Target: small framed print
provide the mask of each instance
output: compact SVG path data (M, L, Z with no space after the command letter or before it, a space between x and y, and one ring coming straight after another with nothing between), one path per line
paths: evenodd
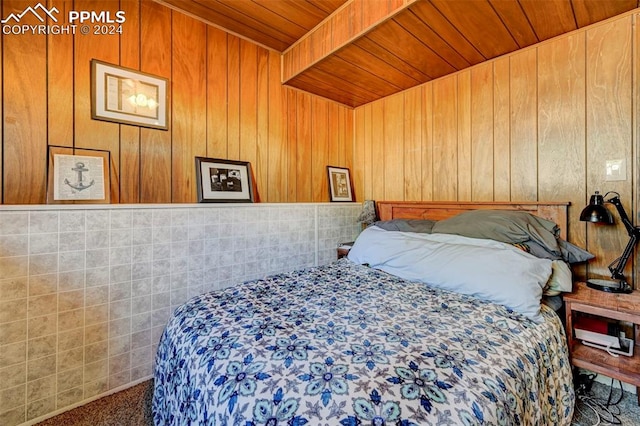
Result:
M92 118L101 120L166 130L168 129L168 80L164 78L155 76L130 69L102 62L94 59L91 63L91 106Z
M250 163L246 162L211 158L195 157L198 202L234 202L238 203L245 202L253 202L253 189Z
M352 188L349 169L345 168L331 166L327 166L329 182L330 201L335 202L353 202L354 198Z
M48 146L47 182L47 202L52 204L59 203L80 203L84 204L105 203L110 203L110 152L106 151L55 146Z

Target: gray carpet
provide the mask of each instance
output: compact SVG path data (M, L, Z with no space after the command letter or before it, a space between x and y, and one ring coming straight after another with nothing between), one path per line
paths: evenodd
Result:
M152 381L150 380L136 386L92 402L88 404L39 423L38 426L153 426L151 412ZM620 421L619 425L630 426L640 426L640 409L635 395L624 391L622 400L617 406L610 408ZM598 424L598 418L585 402L579 399L572 424L574 426L592 426ZM593 384L589 395L606 404L610 387L597 382ZM619 389L615 383L612 401L617 401L620 395ZM601 424L606 425L609 418L601 409Z
M593 426L598 424L605 425L614 424L628 426L640 426L640 409L636 395L628 392L622 392L622 399L619 404L609 407L608 412L598 405L605 406L609 398L611 386L596 382L595 381L590 392L583 396L578 395L578 400L574 414L572 426ZM619 400L621 394L619 382L615 381L613 387L613 392L611 398L611 402L615 402Z

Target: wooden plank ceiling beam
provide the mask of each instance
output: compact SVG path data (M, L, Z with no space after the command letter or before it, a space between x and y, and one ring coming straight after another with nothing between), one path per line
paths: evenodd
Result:
M391 0L383 4L379 2L367 0L347 0L343 5L282 53L283 74L283 83L286 83L321 61L357 39L373 30L381 24L397 15L419 0Z

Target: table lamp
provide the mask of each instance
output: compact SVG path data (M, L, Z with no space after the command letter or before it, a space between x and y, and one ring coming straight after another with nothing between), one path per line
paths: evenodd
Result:
M614 224L613 218L611 214L604 204L605 202L613 204L616 208L621 219L626 229L630 239L621 256L615 259L608 267L613 280L593 279L587 280L587 286L594 289L612 293L631 293L633 289L627 282L623 272L627 263L640 236L640 228L633 226L621 203L619 194L615 192L607 192L604 197L597 191L590 197L590 203L581 211L580 220L593 223ZM613 196L607 200L605 199L609 194Z

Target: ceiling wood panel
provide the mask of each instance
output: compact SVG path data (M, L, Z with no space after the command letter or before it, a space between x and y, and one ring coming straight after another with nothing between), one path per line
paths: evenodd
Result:
M336 53L336 56L350 63L363 69L375 70L375 74L391 84L395 84L398 88L411 87L419 84L420 80L413 78L390 64L385 60L367 50L360 48L358 44L349 49L344 49Z
M345 3L345 0L305 0L301 1L295 0L289 0L289 3L308 3L311 7L322 10L326 15L333 13L337 9L343 4Z
M385 62L391 67L419 82L428 80L428 76L410 65L392 51L394 50L389 51L372 40L368 37L362 37L354 42L348 49L346 48L339 52L340 55L344 51L358 47L376 57L381 61Z
M456 51L471 64L476 64L481 62L485 59L481 54L462 34L453 24L449 21L428 1L420 1L411 7L409 10L422 20L422 21L445 41L450 47Z
M584 0L580 1L573 1L572 5L574 10L575 16L579 27L583 27L620 14L640 6L640 3L636 0L623 0L613 1L591 0Z
M483 55L484 59L492 58L518 49L519 47L508 29L488 1L466 0L451 1L447 0L431 0L431 2L446 19L453 24L462 35Z
M492 6L500 18L505 24L513 37L520 47L531 45L539 41L533 28L528 20L527 16L519 3L512 0L490 0Z
M237 35L248 39L261 45L281 52L303 36L348 0L154 0L172 8L185 12L206 22L225 29Z
M282 53L284 84L355 107L551 38L639 8L639 0L354 0L154 0L175 10L181 11L263 46Z
M346 105L351 105L355 104L360 105L365 104L377 98L369 92L356 87L347 86L346 81L341 85L336 86L327 82L336 78L332 75L328 75L319 69L315 74L301 74L295 77L292 82L291 86L295 87L300 86L311 88L310 93L325 97Z
M447 74L456 71L455 68L420 40L417 35L406 30L394 20L390 20L376 28L376 30L368 34L367 37L396 56L403 58L403 61L433 79Z
M282 36L283 41L297 40L300 33L305 33L309 30L303 25L298 24L297 19L305 14L296 14L295 9L285 14L281 14L274 11L268 7L270 3L261 4L257 4L250 0L217 0L216 10L234 20L250 27L256 29L265 34L270 34L274 37ZM205 7L209 7L215 3L210 0L193 0ZM273 28L278 28L277 32L273 33ZM271 2L276 4L279 2Z
M333 5L333 9L327 10L321 4L317 6L307 1L289 0L282 0L280 1L271 1L268 6L271 11L282 16L288 17L296 22L300 26L307 28L312 28L315 26L342 4Z
M531 23L537 36L540 41L548 39L564 33L572 31L578 28L573 11L571 0L545 0L541 7L540 0L518 0L526 14L528 19Z
M339 76L343 75L348 72L353 74L350 79L344 79L345 83L349 85L359 87L378 96L383 97L403 89L401 86L397 86L379 77L377 73L370 68L364 68L354 67L353 64L344 60L339 55L332 55L321 63L317 65L317 70L322 70L328 74L333 74Z
M470 66L469 62L450 46L435 32L411 11L409 11L394 18L394 21L411 34L415 35L419 35L419 41L435 52L445 61L456 69L460 69Z

